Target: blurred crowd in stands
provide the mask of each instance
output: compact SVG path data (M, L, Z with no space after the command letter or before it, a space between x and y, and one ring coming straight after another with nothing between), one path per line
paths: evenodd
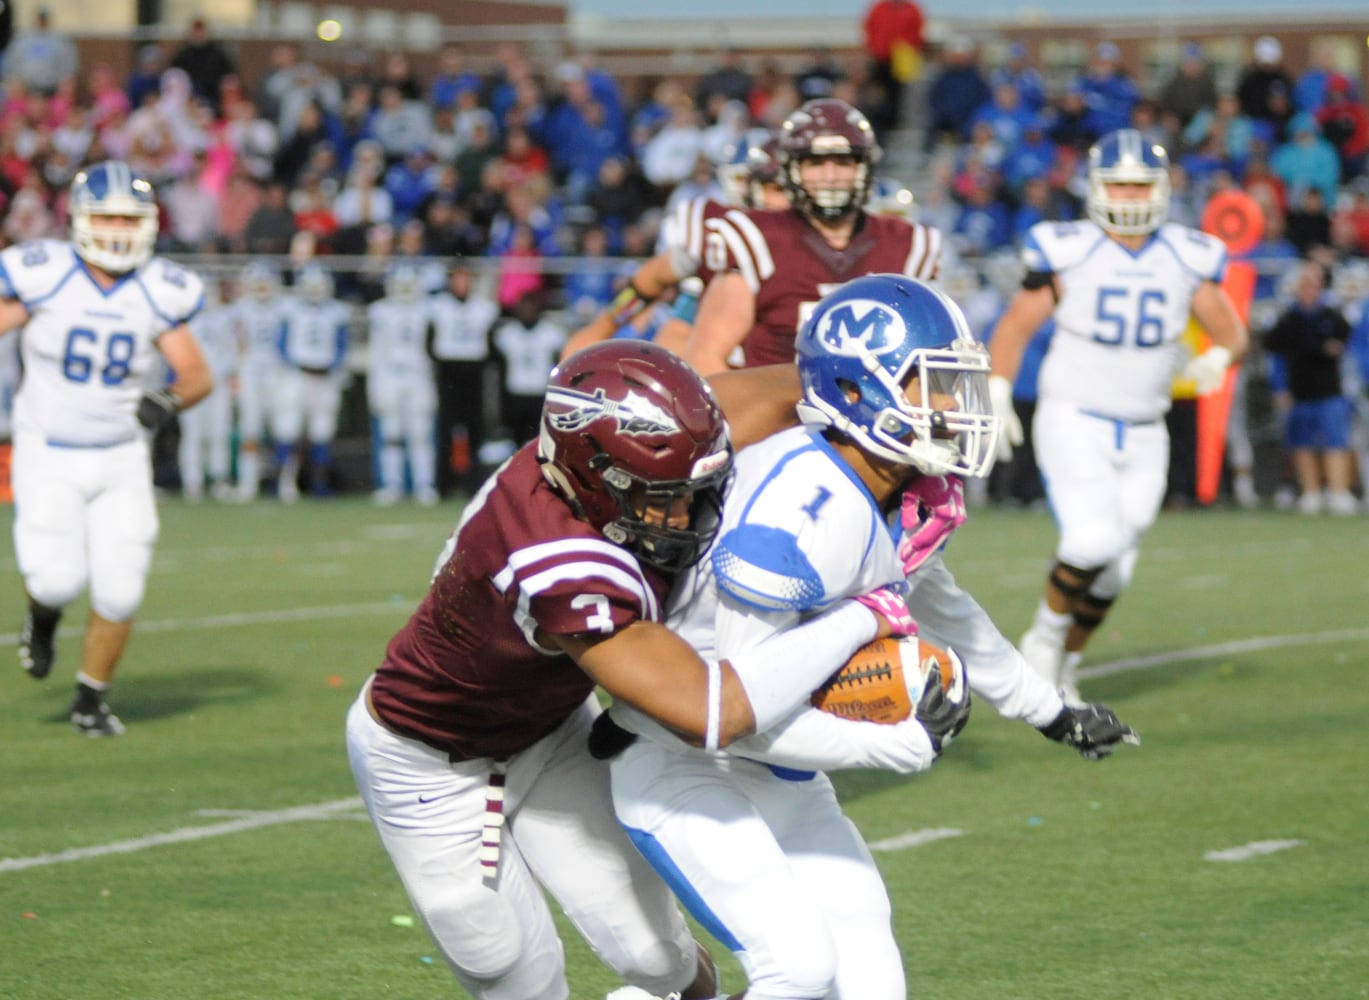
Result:
M1338 70L1329 46L1297 73L1286 68L1279 39L1261 36L1233 86L1223 86L1200 44L1189 43L1168 79L1142 80L1131 74L1111 41L1093 46L1087 66L1062 88L1050 88L1024 46L1013 45L1000 65L986 65L974 40L955 34L931 53L867 36L866 52L849 58L815 47L798 73L782 73L775 61L725 49L703 76L619 80L588 54L543 65L513 42L496 46L492 70L475 72L462 45L443 46L432 72L420 74L405 51L349 52L336 66L311 63L295 43L274 46L268 72L249 80L207 21L197 17L179 45L144 45L125 79L105 64L82 65L75 45L40 11L33 24L16 30L4 53L0 124L0 211L5 242L66 233L65 189L82 163L118 157L155 181L163 209L160 252L268 256L296 261L333 256L469 258L492 280L491 293L507 317L529 296L572 328L605 306L637 260L653 253L661 220L678 199L724 195L718 169L758 142L806 99L836 95L868 111L886 145L913 143L921 179L897 178L917 190L919 219L949 234L950 273L973 320L975 295L995 298L978 309L987 318L1016 280L1015 248L1033 222L1082 216L1086 149L1100 134L1131 124L1167 149L1173 164L1173 219L1195 226L1209 197L1233 187L1247 190L1266 211L1265 237L1249 256L1260 272L1252 323L1257 333L1291 302L1297 260L1323 263L1351 323L1360 323L1369 245L1369 117L1359 79ZM359 305L382 296L381 282L360 280L338 265L338 295ZM440 269L434 269L431 292L446 286Z

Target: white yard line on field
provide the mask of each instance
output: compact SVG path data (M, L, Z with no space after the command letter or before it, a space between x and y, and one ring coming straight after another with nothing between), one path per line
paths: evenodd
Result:
M1078 672L1081 679L1097 678L1195 660L1208 659L1242 653L1322 643L1355 642L1369 640L1369 627L1311 633L1258 637L1172 651L1165 653L1125 659L1083 668Z
M230 813L239 818L201 827L188 827L129 840L23 858L0 859L0 873L109 855L134 852L160 846L243 832L283 823L341 818L361 807L361 799L354 797L335 801L268 812ZM1361 641L1369 639L1369 629L1352 629L1297 635L1269 636L1180 650L1100 664L1079 671L1085 679L1240 653L1318 643ZM393 613L397 606L393 601L363 604L216 615L197 618L141 622L138 631L172 631L330 619L361 614ZM949 828L932 828L898 835L869 844L873 851L895 851L964 835L966 831ZM1256 841L1240 847L1206 853L1206 859L1216 861L1237 861L1303 845L1301 840ZM0 645L14 645L16 634L0 635ZM203 815L225 815L222 811L204 810Z
M169 632L288 623L345 618L359 615L394 614L412 607L412 601L406 599L401 601L370 602L357 604L233 613L196 617L137 622L137 632ZM17 642L17 633L0 634L0 646L13 645ZM77 635L83 630L84 624L62 629L60 635Z
M0 873L118 854L128 854L160 846L176 844L253 830L280 824L304 821L333 819L339 814L361 809L363 803L358 796L334 801L267 812L250 812L230 821L199 827L185 827L163 833L104 844L23 858L0 859Z
M1217 862L1232 862L1243 861L1297 847L1306 845L1306 841L1299 839L1281 839L1277 840L1256 841L1238 847L1206 852L1204 856L1205 860Z
M873 851L892 851L921 846L938 841L965 835L966 831L952 828L930 828L922 830L909 832L869 843L869 848Z

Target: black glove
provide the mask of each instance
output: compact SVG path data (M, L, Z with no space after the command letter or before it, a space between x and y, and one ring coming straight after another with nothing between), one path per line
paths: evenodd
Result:
M144 393L139 402L136 413L137 419L142 426L155 433L159 430L175 416L181 406L178 400L168 389L155 389Z
M929 678L916 708L915 717L927 733L938 756L964 728L968 721L971 708L971 696L968 683L962 679L958 686L960 691L947 694L939 681Z
M1039 730L1049 739L1067 744L1077 749L1083 758L1091 760L1100 759L1112 753L1120 743L1140 745L1140 737L1131 727L1121 722L1113 711L1102 705L1088 704L1077 708L1066 705L1054 720Z

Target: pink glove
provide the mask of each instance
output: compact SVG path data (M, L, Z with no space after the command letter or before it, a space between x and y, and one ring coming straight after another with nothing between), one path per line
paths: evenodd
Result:
M918 627L909 612L901 589L896 590L892 587L885 587L854 598L857 602L870 609L879 617L887 621L893 636L900 638L918 635Z
M924 476L905 488L901 509L901 521L903 536L898 548L905 575L911 574L936 552L955 529L966 521L966 512L962 480L955 476Z

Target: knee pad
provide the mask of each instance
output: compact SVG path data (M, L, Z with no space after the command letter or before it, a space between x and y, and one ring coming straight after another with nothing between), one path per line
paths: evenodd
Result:
M1062 536L1057 551L1057 558L1060 562L1079 567L1103 567L1117 559L1128 543L1128 534L1121 524L1104 521L1099 521L1082 525L1072 530L1067 529Z
M51 608L61 608L78 598L88 582L81 567L54 565L45 566L24 575L25 589L31 598L38 603Z
M1090 587L1103 570L1101 566L1086 569L1057 559L1050 571L1049 578L1051 585L1058 590L1073 602L1087 593Z
M1072 618L1076 625L1083 629L1090 630L1097 628L1105 618L1114 600L1110 597L1100 597L1090 593L1085 593L1074 599L1071 611Z
M1139 554L1138 549L1133 546L1123 551L1117 559L1107 566L1094 582L1089 592L1097 597L1114 600L1128 587L1132 579Z
M448 962L466 977L487 982L499 979L516 969L526 966L525 937L517 915L506 901L493 892L476 887L452 891L437 892L433 898L414 898L415 905Z
M92 586L90 600L92 610L101 617L112 622L125 622L131 620L140 608L145 592L145 578L137 578L131 576L115 581L103 581Z

